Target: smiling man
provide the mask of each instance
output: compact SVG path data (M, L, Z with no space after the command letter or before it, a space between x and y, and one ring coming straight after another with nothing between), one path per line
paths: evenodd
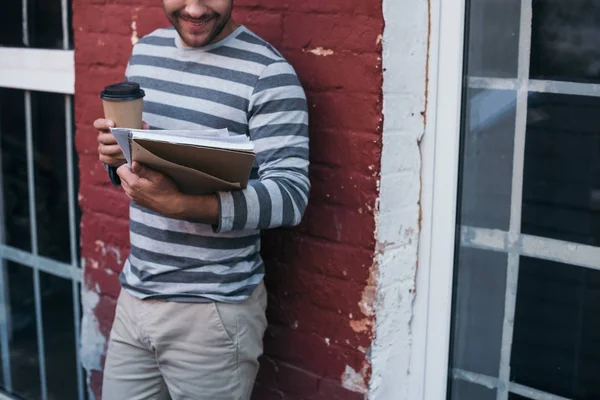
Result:
M267 324L265 314L267 296L263 281L264 267L260 254L260 230L298 224L308 202L308 119L305 95L293 69L273 47L246 28L235 23L231 16L233 0L163 0L164 10L174 28L158 30L140 40L135 46L126 72L127 79L139 83L145 91L144 119L152 129L200 129L227 128L233 135L249 135L255 144L256 162L247 189L201 196L192 196L181 193L169 178L136 163L129 169L119 156L120 150L109 130L114 123L100 118L93 124L98 130L100 160L110 168L116 168L124 191L131 200L130 217L131 252L120 276L123 289L119 298L105 366L103 396L105 400L190 399L249 399L258 369L258 358L262 353L262 338Z

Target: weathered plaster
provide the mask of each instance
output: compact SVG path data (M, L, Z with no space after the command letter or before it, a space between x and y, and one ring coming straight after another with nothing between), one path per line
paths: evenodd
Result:
M415 290L419 230L421 175L421 161L419 145L425 130L427 98L427 65L429 22L429 1L383 0L385 27L383 38L383 111L384 115L380 189L376 230L377 249L375 259L377 290L375 306L375 335L371 351L372 375L369 387L368 398L376 400L408 400L411 346L411 328Z

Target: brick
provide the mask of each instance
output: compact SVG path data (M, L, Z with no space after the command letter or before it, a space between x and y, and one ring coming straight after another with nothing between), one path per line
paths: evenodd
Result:
M81 63L77 63L76 68L76 73L75 92L79 94L92 94L98 97L106 85L122 81L124 80L125 64L118 67L111 67L101 66L94 64L88 66Z
M375 223L374 218L370 215L334 206L320 205L311 205L310 202L303 220L299 227L299 231L308 232L313 236L322 238L336 242L349 244L369 249L374 249L375 244L374 239Z
M238 23L245 25L249 29L277 48L281 47L283 35L282 24L282 16L279 12L263 11L255 11L242 8L234 10L234 17Z
M101 371L97 371L93 370L89 375L88 380L89 378L89 384L88 382L89 387L94 395L95 399L102 400L101 391L102 385L103 375ZM108 400L110 399L106 399L104 400Z
M166 17L162 7L149 7L152 5L162 4L160 2L150 1L151 2L145 1L148 6L142 7L136 7L132 21L136 21L137 37L141 38L149 34L158 28L169 27L171 25Z
M110 334L110 330L114 319L116 306L117 303L115 299L109 296L101 295L98 303L94 311L94 313L98 321L100 332L104 337L108 338Z
M118 277L113 271L98 267L93 267L88 259L86 262L86 267L85 282L88 288L95 288L99 289L99 292L112 298L117 299L121 288Z
M120 188L114 188L111 186L106 186L102 187L84 184L80 188L79 199L80 207L85 211L94 211L98 213L120 218L127 218L129 207L129 200Z
M382 32L383 24L381 18L362 15L354 15L350 16L337 14L332 15L326 14L293 13L285 16L283 22L285 48L310 50L319 47L336 51L369 52L378 51L378 35Z
M363 249L348 245L326 242L313 237L296 234L292 237L283 239L280 244L272 245L269 237L263 234L263 255L266 260L286 264L291 268L303 269L323 276L340 278L359 283L365 283L369 277L369 269L373 262L373 254L372 250ZM278 274L277 270L270 269L269 274ZM282 287L290 287L289 283Z
M367 348L370 344L371 331L368 329L357 331L353 329L348 315L341 310L333 312L314 305L302 299L294 288L282 288L277 293L269 294L269 303L268 313L269 320L272 324L285 327L304 334L317 336L324 344L327 337L334 344L351 347L361 346ZM273 287L269 276L268 286Z
M348 365L356 370L360 370L365 360L365 355L357 350L334 345L327 345L324 339L298 331L280 327L270 326L265 335L265 354L269 357L288 364L296 366L318 376L336 379L340 378ZM276 378L280 380L279 370Z
M126 36L102 33L89 33L77 41L75 60L76 64L105 66L110 67L119 67L127 64L131 54L132 47L130 39Z
M315 274L314 272L300 268L296 265L292 264L290 265L282 265L276 271L271 271L268 278L273 294L279 297L284 296L285 292L290 292L290 288L285 286L285 282L294 282L293 288L295 300L309 303L324 310L328 310L335 313L339 311L345 316L349 319L363 317L359 304L362 299L362 294L367 283L358 283L339 278L334 278ZM350 313L353 317L347 317Z
M311 167L310 171L311 189L311 200L313 204L318 203L333 205L343 205L362 213L374 208L377 195L377 177L363 174L345 169L338 169L316 165Z
M352 92L371 93L380 94L383 82L381 72L381 61L377 53L365 54L336 53L329 56L320 56L300 50L287 50L282 50L286 57L295 68L302 83L307 90L320 90L343 89Z
M79 157L79 165L80 181L97 186L109 186L110 183L107 172L102 164L98 159L97 154L81 154Z
M319 388L319 392L313 400L327 400L331 399L348 400L365 400L365 394L357 392L352 391L347 389L342 386L339 380L325 379L320 382Z
M308 0L300 2L289 0L236 0L235 4L237 8L246 8L256 10L285 10L292 14L298 14L302 13L313 14L346 15L344 16L366 15L382 19L382 5L380 1L364 1L356 0L334 1L324 2L316 0Z
M86 32L109 32L113 34L131 35L131 10L127 7L116 4L109 4L107 5L90 5L80 8L78 12L74 15L73 22L73 29ZM78 40L86 37L88 35L79 35Z
M321 130L327 129L346 130L377 133L381 120L381 106L378 93L364 94L349 93L345 91L333 91L335 92L308 93L307 98L309 109L310 124L312 129Z
M359 171L377 176L380 167L381 149L381 138L373 134L360 133L349 131L344 132L340 131L324 130L322 131L312 130L310 138L310 152L311 162L325 165L340 166L350 170Z

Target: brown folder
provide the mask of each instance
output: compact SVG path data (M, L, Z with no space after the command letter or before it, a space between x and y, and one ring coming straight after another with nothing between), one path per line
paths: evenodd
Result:
M255 157L253 152L160 142L138 139L132 139L130 143L131 155L131 160L139 162L172 178L183 193L195 195L213 193L219 191L229 191L246 187Z

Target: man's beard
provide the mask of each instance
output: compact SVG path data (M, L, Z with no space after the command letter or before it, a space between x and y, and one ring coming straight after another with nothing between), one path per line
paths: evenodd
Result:
M186 42L186 38L183 33L184 29L180 25L180 21L186 18L181 16L180 12L176 11L167 16L171 23L179 34L180 38L190 47L202 47L211 44L221 33L226 26L231 17L231 12L225 18L220 14L216 13L208 19L215 19L217 23L214 28L210 31L206 40L201 44L190 43ZM189 20L192 18L187 18Z

